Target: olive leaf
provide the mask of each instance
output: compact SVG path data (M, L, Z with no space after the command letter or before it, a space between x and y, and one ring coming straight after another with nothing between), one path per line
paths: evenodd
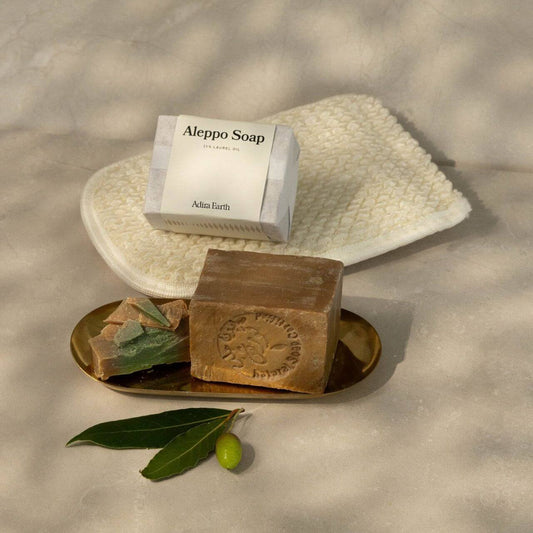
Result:
M118 449L139 448L161 448L167 445L172 439L196 426L211 423L215 425L220 423L225 424L232 412L228 410L211 408L190 408L168 411L157 414L137 417L102 423L91 427L69 440L65 446L78 442L85 442L110 448Z
M140 472L143 476L154 481L178 475L195 466L215 449L216 441L219 437L233 421L234 417L244 410L242 409L235 409L224 420L214 420L195 427L183 434L177 436L155 455L145 468Z

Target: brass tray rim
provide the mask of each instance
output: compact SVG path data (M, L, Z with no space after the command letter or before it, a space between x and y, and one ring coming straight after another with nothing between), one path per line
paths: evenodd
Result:
M365 328L373 333L376 345L371 360L362 368L363 377L357 381L345 387L322 393L306 393L283 390L265 389L265 393L257 392L217 392L184 390L148 389L128 387L99 379L89 370L90 366L85 364L74 345L74 338L78 329L87 321L90 316L98 313L108 307L117 306L123 300L117 300L99 306L85 314L75 325L70 335L70 349L72 358L82 373L93 380L110 389L119 392L149 396L171 396L201 398L214 398L258 400L303 400L316 399L333 396L350 389L368 376L375 368L380 360L382 349L381 339L374 326L363 317L342 307L341 313L352 317L363 324ZM154 302L159 303L170 301L175 299L150 297ZM242 386L246 389L257 391L262 388ZM350 349L351 356L357 358ZM182 298L188 303L190 299Z

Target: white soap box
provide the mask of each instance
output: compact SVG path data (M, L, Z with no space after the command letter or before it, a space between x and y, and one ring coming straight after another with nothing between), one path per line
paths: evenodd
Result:
M183 146L176 148L181 139L176 139L178 116L159 116L156 131L145 199L144 214L153 227L178 233L197 234L226 237L287 242L289 238L297 188L298 174L299 145L291 128L284 125L275 125L270 149L266 156L263 182L259 184L261 197L256 200L258 208L253 216L235 218L233 212L223 208L229 204L222 202L211 202L209 191L210 184L201 196L208 201L192 201L202 209L180 211L168 207L169 184L165 185L167 179L175 180L175 171L168 173L171 157L174 171L181 154L176 152L184 150ZM201 134L194 141L198 146L198 159L189 163L191 167L203 165L202 149L210 157L209 152L214 152L213 148L238 151L237 141L232 141L232 131L242 147L247 136L244 132L260 126L253 123L223 121L225 126L230 125L236 127L227 129L230 133L225 142L200 129L189 128L189 133ZM232 187L240 188L237 182L244 183L248 176L235 176ZM248 142L243 151L255 150L256 142ZM182 196L174 187L172 195ZM219 189L215 175L212 182ZM216 165L212 173L217 174Z

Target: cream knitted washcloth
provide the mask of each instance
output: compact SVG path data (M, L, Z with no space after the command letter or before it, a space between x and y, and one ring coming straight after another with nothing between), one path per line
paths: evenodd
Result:
M289 125L293 128L301 148L298 189L290 242L282 243L179 234L153 229L142 214L151 153L147 153L118 162L100 170L90 178L83 191L81 201L82 218L92 242L112 270L134 289L150 296L189 298L195 290L207 250L211 248L326 257L340 260L347 265L378 255L459 223L467 216L471 208L468 202L452 185L431 161L429 156L376 99L363 95L340 95L282 112L262 121Z

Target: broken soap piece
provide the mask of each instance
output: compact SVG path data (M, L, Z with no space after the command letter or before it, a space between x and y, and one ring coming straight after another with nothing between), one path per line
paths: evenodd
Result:
M156 327L164 329L175 330L179 326L181 319L188 316L187 305L183 300L175 300L160 305L154 306L164 317L169 322L169 326L164 326L159 322L150 318L144 313L140 311L136 304L140 300L145 300L142 298L125 298L119 305L114 312L109 315L104 321L105 323L122 324L128 320L134 320L140 322L142 326Z
M148 369L155 365L189 361L189 355L188 336L182 327L176 332L155 328L144 328L143 334L120 346L113 341L120 326L111 323L103 329L100 335L89 339L93 354L93 372L96 377L103 380L115 375L129 374L141 370Z
M131 303L132 305L141 311L144 315L153 320L161 326L170 327L170 322L161 312L156 306L153 302L146 298L142 299L137 299Z
M93 372L96 377L103 380L115 375L127 374L150 368L155 365L189 361L189 342L188 321L181 320L188 315L186 303L182 300L171 301L157 307L151 302L146 304L147 299L127 298L119 304L116 310L103 321L107 324L98 335L89 339L93 358ZM150 313L152 318L146 316L145 311ZM137 305L141 306L143 311L139 312ZM169 327L161 325L163 321Z
M126 320L118 329L113 338L114 343L118 346L122 346L144 334L144 330L142 326L138 321L134 320Z
M326 387L338 340L343 266L342 262L319 258L277 255L248 252L209 250L196 291L189 306L190 326L191 376L208 381L218 381L312 393L322 393Z
M173 300L173 301L162 304L158 306L159 309L162 313L170 322L174 330L180 322L182 318L188 317L188 313L187 304L182 300Z
M137 320L139 316L139 311L131 303L132 298L127 298L121 302L115 310L106 318L104 320L105 323L114 324L122 324L128 320Z

